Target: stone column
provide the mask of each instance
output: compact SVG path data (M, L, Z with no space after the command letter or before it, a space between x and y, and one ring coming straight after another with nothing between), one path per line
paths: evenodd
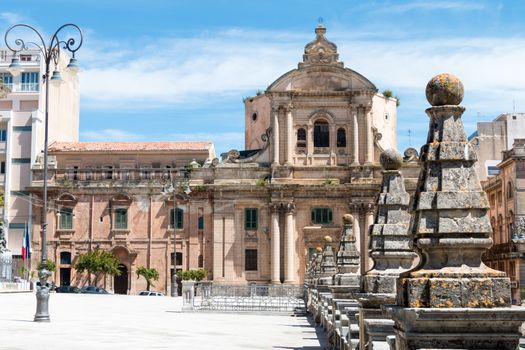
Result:
M272 133L272 164L274 165L278 165L280 164L279 155L279 110L278 106L273 106L272 109L271 123Z
M372 125L372 118L371 111L368 107L363 110L363 118L365 122L365 135L366 135L365 139L366 145L366 158L365 165L369 165L373 164L374 160L374 149Z
M295 134L293 126L293 117L292 115L293 105L290 104L286 109L286 132L287 136L286 139L287 141L286 146L286 151L285 155L286 157L285 161L286 165L291 166L292 164L294 145L294 136Z
M285 227L286 231L285 233L286 237L285 246L285 284L291 284L295 283L295 248L295 224L294 215L295 205L292 203L288 203L286 206L286 218Z
M482 189L475 168L478 156L466 136L461 117L465 109L459 105L463 97L463 86L459 79L449 74L440 74L429 82L426 89L426 96L432 107L426 110L430 120L427 144L422 147L420 175L414 198L412 228L414 243L419 249L422 257L417 267L401 274L397 292L398 307L392 308L396 334L396 349L493 349L506 350L517 349L520 337L519 329L525 318L525 307L511 307L511 295L510 280L503 272L488 268L481 260L481 256L492 244L488 197Z
M353 118L352 116L353 126L352 130L353 134L353 156L352 165L356 166L360 164L359 161L359 129L357 111L353 110Z
M314 153L314 144L313 140L314 134L313 125L308 124L307 129L307 164L309 165L311 164L311 160Z
M280 277L280 230L279 223L280 203L270 203L271 215L271 282L275 284L281 284Z
M364 262L366 258L366 247L364 247L364 242L363 238L361 234L360 226L361 204L355 203L350 205L353 218L353 230L357 244L357 248L359 252L360 256L360 268L359 270L362 276L365 272L365 264Z
M366 251L362 253L365 255L364 263L365 262L364 270L367 271L371 268L371 259L368 254L369 244L369 234L371 226L374 224L374 208L375 210L374 204L370 203L366 203L364 206L365 216L365 232L363 233L364 243L364 247L366 247Z

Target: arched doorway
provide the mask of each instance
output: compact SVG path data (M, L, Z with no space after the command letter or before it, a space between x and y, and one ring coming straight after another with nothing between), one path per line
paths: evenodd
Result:
M127 294L128 290L128 270L126 266L120 263L119 268L120 272L121 272L120 276L114 276L114 290L115 294Z

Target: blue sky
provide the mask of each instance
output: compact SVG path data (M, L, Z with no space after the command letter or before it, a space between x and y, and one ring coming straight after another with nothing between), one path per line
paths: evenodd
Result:
M525 111L525 20L525 1L464 1L372 1L331 0L323 2L306 0L272 1L215 1L53 0L0 0L0 32L4 33L8 26L20 22L31 24L48 35L65 22L77 23L85 32L85 43L77 55L81 68L81 141L206 140L214 141L218 153L234 148L243 149L244 116L242 98L263 90L282 74L295 67L301 59L304 45L314 37L313 31L320 16L327 28L327 37L338 45L340 56L347 66L369 78L380 90L389 89L400 97L401 105L398 111L398 148L402 150L410 145L419 148L425 142L428 123L424 110L429 106L423 94L426 83L435 73L448 72L458 75L465 85L464 118L467 133L474 131L476 121L490 120L502 112Z

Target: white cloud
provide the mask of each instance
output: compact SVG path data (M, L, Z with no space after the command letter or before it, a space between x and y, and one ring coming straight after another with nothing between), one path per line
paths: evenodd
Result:
M16 13L10 12L0 12L0 19L5 22L7 22L8 25L12 25L17 24L23 21L23 17L20 15Z
M106 142L115 141L141 141L145 136L137 134L124 130L114 129L103 129L101 130L91 130L81 131L80 136L82 141Z
M243 149L244 141L244 132L232 132L210 133L206 132L186 133L167 133L161 134L157 133L153 134L149 133L136 133L121 129L103 129L101 130L92 130L82 131L80 134L81 141L107 142L146 141L211 141L215 146L216 152L224 152L234 148L237 149Z
M414 1L401 4L389 5L383 6L378 8L375 12L388 12L403 13L411 11L415 11L419 10L422 11L445 10L458 10L462 11L473 10L482 10L486 7L482 4L472 2L454 1Z

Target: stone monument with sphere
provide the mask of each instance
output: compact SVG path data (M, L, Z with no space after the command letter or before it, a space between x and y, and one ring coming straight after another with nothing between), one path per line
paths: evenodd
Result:
M486 349L517 350L520 335L519 327L525 319L525 308L511 307L511 291L510 280L504 273L487 267L481 260L481 256L492 244L487 195L482 189L475 168L477 157L466 137L461 117L465 109L459 105L463 98L463 85L457 77L449 74L440 74L431 79L426 88L426 96L432 107L425 110L430 119L427 143L422 147L420 175L413 204L412 234L421 259L415 268L401 274L397 291L397 307L392 309L396 335L395 348L401 350L430 349Z

